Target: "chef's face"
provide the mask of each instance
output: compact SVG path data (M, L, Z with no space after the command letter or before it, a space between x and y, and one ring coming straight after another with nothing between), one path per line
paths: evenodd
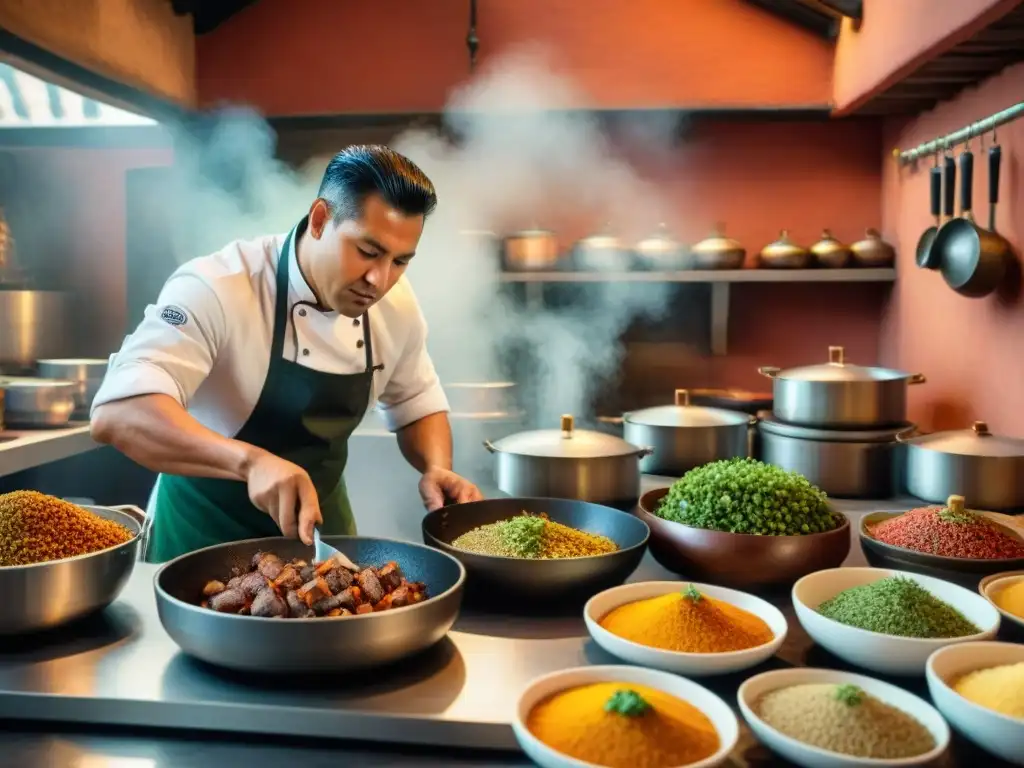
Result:
M318 199L311 208L307 233L309 237L309 275L321 301L331 309L349 317L358 317L387 293L402 275L414 255L423 229L424 219L422 215L407 215L387 204L379 194L372 194L365 199L359 217L335 222L325 201Z

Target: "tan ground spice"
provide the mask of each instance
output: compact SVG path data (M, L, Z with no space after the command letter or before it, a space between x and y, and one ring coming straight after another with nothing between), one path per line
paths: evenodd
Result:
M34 491L16 491L0 495L0 567L25 565L88 554L112 547L130 540L134 534L124 526L100 517L74 504Z

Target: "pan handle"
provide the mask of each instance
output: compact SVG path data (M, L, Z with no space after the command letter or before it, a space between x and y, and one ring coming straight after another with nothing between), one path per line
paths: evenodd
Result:
M995 213L998 202L999 194L1001 159L1001 147L998 145L992 145L988 151L989 173L989 231L995 231Z
M768 378L774 379L781 371L780 367L770 366L762 366L758 368L759 374Z
M895 440L899 443L905 443L913 436L917 433L917 425L910 425L895 434Z
M956 159L948 154L944 159L943 184L943 215L946 219L953 218L955 210Z
M655 450L652 446L643 446L638 448L636 454L639 459L641 459L647 456L654 454Z
M942 178L942 169L937 166L930 169L930 210L933 217L937 219L941 216Z
M493 454L498 452L498 450L491 441L487 440L483 440L483 445L487 451Z
M908 380L908 384L912 385L923 384L927 382L925 375L920 373L917 373L910 376Z
M973 207L973 153L966 149L962 153L960 157L961 189L961 213L963 217L970 218Z

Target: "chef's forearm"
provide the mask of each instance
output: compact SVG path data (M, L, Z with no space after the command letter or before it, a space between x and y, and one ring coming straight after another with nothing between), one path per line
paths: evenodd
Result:
M102 405L94 410L91 421L91 435L97 442L113 446L137 463L152 471L177 475L246 481L248 468L261 450L250 444L224 437L200 424L174 398L157 394L131 398Z
M422 473L432 468L452 470L452 435L447 413L440 412L429 415L403 427L397 433L398 444L403 455L410 465Z

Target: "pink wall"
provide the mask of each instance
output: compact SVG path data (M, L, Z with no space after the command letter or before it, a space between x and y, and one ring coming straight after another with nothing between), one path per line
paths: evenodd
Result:
M833 101L837 114L850 114L871 97L904 77L926 61L956 45L1019 5L1019 0L864 0L864 18L861 28L855 31L849 19L844 23L836 48L833 81Z
M932 428L962 428L975 419L987 420L994 432L1024 436L1024 356L1021 352L1024 335L1024 306L1014 294L1019 289L1017 277L1001 295L982 299L964 299L947 287L940 274L916 268L913 256L918 236L931 223L928 207L928 162L923 163L918 170L898 169L890 158L883 161L883 205L885 230L898 244L900 275L882 330L882 353L886 362L927 375L931 382L915 389L911 417ZM907 122L887 125L887 146L907 148L955 130L1020 101L1024 92L1024 65L1017 65L932 111ZM1004 151L997 228L1019 250L1024 243L1024 120L1001 128L996 136ZM986 211L987 162L975 141L975 198L979 211Z
M518 44L539 42L551 45L556 67L572 73L597 108L722 106L821 105L830 102L832 45L742 0L691 1L661 0L485 0L479 3L480 64ZM468 1L350 0L261 0L197 41L197 88L201 105L228 101L252 105L269 115L429 111L442 108L451 89L468 78Z

